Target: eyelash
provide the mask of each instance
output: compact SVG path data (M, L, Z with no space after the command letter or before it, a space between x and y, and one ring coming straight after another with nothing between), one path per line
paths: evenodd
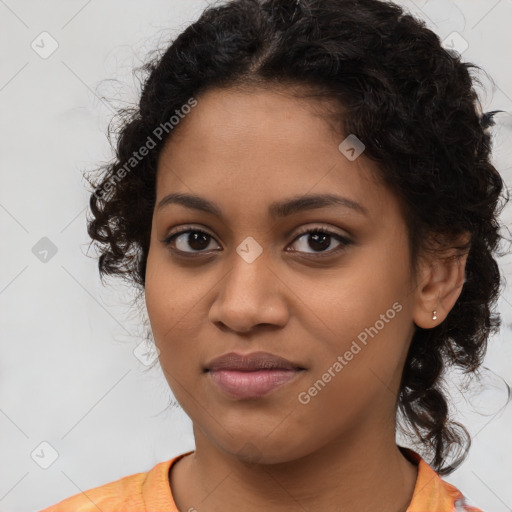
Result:
M341 243L341 247L325 251L309 253L305 253L302 251L290 251L309 255L307 257L321 257L332 256L344 250L346 246L352 245L352 241L331 230L321 227L308 228L310 229L305 228L297 233L292 243L294 243L305 234L320 234L329 236L334 238ZM167 246L171 246L172 242L180 235L193 232L203 234L213 239L215 238L207 232L203 230L195 228L192 226L188 226L174 233L172 233L163 240L161 241ZM195 251L187 252L172 248L173 252L179 253L180 256L193 258L202 255L204 251Z

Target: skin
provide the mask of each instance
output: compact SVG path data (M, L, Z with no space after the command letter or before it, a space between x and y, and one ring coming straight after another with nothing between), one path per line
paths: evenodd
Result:
M416 326L431 328L443 321L460 294L464 280L465 256L455 263L433 258L423 260L417 276L411 275L406 227L401 206L392 192L376 179L377 166L363 154L351 162L337 149L343 138L320 115L322 104L316 99L300 99L275 88L267 90L212 89L198 98L198 104L173 132L159 158L155 204L168 194L178 192L198 195L217 204L224 218L176 204L154 209L146 278L146 305L163 372L176 398L193 423L196 450L175 464L169 476L173 497L181 511L288 511L405 511L412 498L418 468L404 457L395 443L395 416L399 385L407 351ZM212 358L233 351L245 354L262 349L300 364L306 370L267 396L253 400L238 400L225 396L202 370ZM273 219L267 212L269 204L299 195L333 193L354 200L368 210L365 215L338 205L297 212L286 218ZM299 403L298 394L308 390L350 347L364 329L373 326L397 301L403 308L377 332L331 381L306 404ZM352 241L344 246L334 237L328 237L324 251L313 244L309 234L297 234L300 228L322 227ZM209 236L199 249L187 243L188 233L167 246L162 240L178 228L205 231ZM262 254L249 264L235 250L250 235L262 247ZM172 248L185 251L185 257L177 257ZM437 320L432 320L432 310L437 310Z

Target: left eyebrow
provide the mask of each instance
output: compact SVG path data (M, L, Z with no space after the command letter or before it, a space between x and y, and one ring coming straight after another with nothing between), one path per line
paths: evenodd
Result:
M272 203L269 207L269 213L272 218L283 218L302 211L323 208L331 206L342 206L353 210L362 215L368 215L367 209L359 203L346 197L330 194L318 194L314 195L300 196ZM201 211L218 217L222 219L224 218L222 211L219 206L209 200L193 194L176 193L172 193L161 199L157 206L157 210L171 204L179 204L185 207Z

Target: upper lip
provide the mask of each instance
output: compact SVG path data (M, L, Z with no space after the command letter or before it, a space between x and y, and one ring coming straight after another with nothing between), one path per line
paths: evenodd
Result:
M267 352L255 352L245 355L241 355L234 352L230 352L213 359L205 366L205 371L228 370L251 371L262 369L272 369L295 370L304 368L297 364L281 357Z

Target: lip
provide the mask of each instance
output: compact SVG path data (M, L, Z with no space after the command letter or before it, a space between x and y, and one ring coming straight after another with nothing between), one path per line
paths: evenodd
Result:
M298 364L276 355L266 352L252 352L245 355L231 352L218 357L210 361L205 367L205 371L230 370L245 371L268 370L292 370L305 369Z
M259 352L243 355L232 352L212 360L204 370L215 385L225 394L232 398L241 399L259 398L268 394L292 380L305 369L298 364L285 359L279 356L265 352Z

